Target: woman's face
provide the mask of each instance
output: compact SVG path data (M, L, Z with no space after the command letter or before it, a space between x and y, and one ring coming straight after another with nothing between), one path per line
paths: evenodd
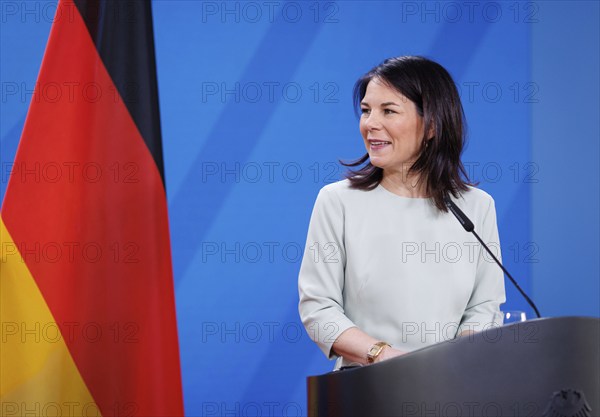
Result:
M372 165L384 169L384 173L406 172L419 156L423 140L423 119L418 114L415 104L394 89L378 79L373 79L368 83L365 95L361 103L361 109L360 130Z

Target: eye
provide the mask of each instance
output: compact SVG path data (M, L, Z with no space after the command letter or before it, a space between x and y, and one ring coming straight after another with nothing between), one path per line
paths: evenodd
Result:
M363 107L362 109L361 107L361 114L368 114L370 113L370 109L368 108Z
M386 109L388 108L384 109L384 114L395 114L396 112L390 109Z

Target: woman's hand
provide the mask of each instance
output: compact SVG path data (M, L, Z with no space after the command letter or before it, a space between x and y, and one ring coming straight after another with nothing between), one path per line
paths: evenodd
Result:
M356 327L353 327L346 330L337 338L332 347L333 351L338 355L344 357L347 362L356 363L363 365L368 365L367 353L372 346L381 340L372 337ZM375 362L394 357L405 353L386 345L376 359Z
M396 349L392 347L386 346L377 358L375 362L376 363L386 360L405 354L406 352Z
M372 346L379 341L379 340L368 335L356 327L352 327L344 331L335 341L332 348L337 355L344 357L346 361L363 365L368 365L367 353ZM404 354L405 352L386 345L376 359L375 363Z

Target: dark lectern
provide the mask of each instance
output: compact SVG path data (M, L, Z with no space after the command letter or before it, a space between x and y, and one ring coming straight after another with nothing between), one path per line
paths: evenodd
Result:
M562 317L533 320L491 329L460 339L446 341L387 361L364 367L334 372L308 378L308 412L309 416L490 416L600 416L600 318Z

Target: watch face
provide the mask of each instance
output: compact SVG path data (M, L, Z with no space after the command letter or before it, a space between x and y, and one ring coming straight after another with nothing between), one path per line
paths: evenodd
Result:
M382 351L385 346L390 346L386 343L384 342L381 342L374 344L369 350L367 354L367 359L369 363L370 363L374 362L377 357Z
M368 353L367 355L369 362L373 362L376 357L378 356L382 349L382 346L378 345L375 345L370 348Z

